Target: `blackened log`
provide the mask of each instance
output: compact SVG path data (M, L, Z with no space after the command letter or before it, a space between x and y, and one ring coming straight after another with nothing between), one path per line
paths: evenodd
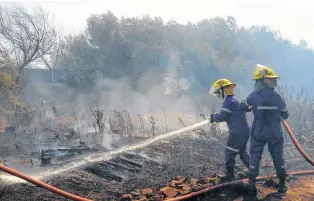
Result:
M88 166L90 167L86 167L85 170L91 173L95 174L100 177L107 178L109 178L117 181L120 182L124 179L123 178L110 172L96 166Z
M132 160L130 160L122 156L119 156L118 159L122 161L130 164L137 167L141 168L144 167L140 164Z

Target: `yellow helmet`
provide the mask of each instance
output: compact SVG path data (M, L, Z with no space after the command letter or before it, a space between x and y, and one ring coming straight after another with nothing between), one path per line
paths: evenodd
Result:
M224 78L220 79L219 79L214 82L209 92L210 94L215 95L216 95L218 91L224 87L231 85L235 85L233 86L237 85L233 83L229 80Z
M257 66L254 72L254 75L253 80L256 80L264 78L276 79L280 77L276 75L274 71L270 68L260 64L257 64Z

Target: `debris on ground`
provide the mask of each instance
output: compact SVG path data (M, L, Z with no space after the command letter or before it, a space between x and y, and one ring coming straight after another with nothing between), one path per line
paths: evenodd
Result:
M184 136L165 142L157 142L147 147L131 152L125 152L115 156L108 160L88 164L82 167L70 170L47 178L46 182L53 186L77 195L88 198L95 201L134 200L151 200L158 201L191 193L213 185L217 185L224 171L224 163L213 163L219 158L223 158L223 152L212 153L206 158L200 156L210 152L211 148L216 146L218 150L220 145L210 141L207 143L190 135L190 137ZM17 183L9 184L3 179L0 186L3 190L2 197L3 200L22 200L26 201L41 200L53 201L57 200L62 201L67 199L61 197L39 187L25 183ZM210 194L200 196L200 199L221 201L232 200L239 200L242 195L230 189L224 189L223 191L218 190ZM277 190L269 190L277 187L274 181L269 181L268 187L259 184L258 187L264 193L259 196L265 198L267 194ZM236 174L238 179L247 177L247 170L242 165L236 164ZM69 158L56 156L59 161L52 160L52 168L55 164L59 167L63 159L68 162ZM29 166L28 159L20 159L19 167ZM300 181L302 184L303 177L299 177L298 180L292 180L289 184L289 193L294 183ZM294 168L309 168L300 163ZM270 174L261 168L261 175ZM57 153L53 151L49 151L44 154L51 154ZM82 153L75 152L75 157L80 156ZM310 196L311 192L303 192ZM65 150L61 150L60 154L62 155ZM308 199L305 195L303 201ZM201 155L192 154L196 152ZM294 195L287 193L290 197ZM307 177L308 180L314 177ZM303 190L307 191L308 187Z

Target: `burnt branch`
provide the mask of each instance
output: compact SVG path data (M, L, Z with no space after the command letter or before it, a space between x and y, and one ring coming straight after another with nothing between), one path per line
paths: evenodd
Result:
M104 134L103 133L105 129L104 118L104 111L99 109L100 108L98 108L94 110L93 110L90 105L89 107L94 117L96 122L95 122L94 126L95 128L97 127L100 133L100 134Z

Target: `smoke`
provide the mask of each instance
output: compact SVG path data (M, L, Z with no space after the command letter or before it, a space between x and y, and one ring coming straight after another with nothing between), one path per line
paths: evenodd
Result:
M89 134L95 132L95 118L92 111L98 109L103 112L106 120L104 135L101 139L96 139L96 141L102 140L102 145L109 148L112 142L111 134L108 134L110 128L108 119L114 115L113 110L120 111L127 111L130 115L133 123L138 133L141 126L139 115L143 117L143 123L146 130L150 131L151 123L148 118L153 117L159 134L165 131L166 126L170 129L175 129L180 127L178 120L178 116L194 116L198 114L195 101L189 94L190 87L188 79L181 77L175 67L168 67L167 72L162 74L154 69L146 71L136 82L134 88L134 81L128 77L124 77L119 79L103 78L99 78L91 91L85 92L70 87L65 84L47 83L48 84L36 83L27 83L25 90L25 95L26 99L32 106L44 111L45 117L40 119L34 118L32 124L35 124L44 119L49 119L50 124L55 124L54 129L58 130L60 123L60 117L65 117L72 120L74 124L70 126L81 135L81 138L88 138ZM184 118L190 120L189 124L197 122L196 118ZM59 119L53 110L54 104L57 109Z

